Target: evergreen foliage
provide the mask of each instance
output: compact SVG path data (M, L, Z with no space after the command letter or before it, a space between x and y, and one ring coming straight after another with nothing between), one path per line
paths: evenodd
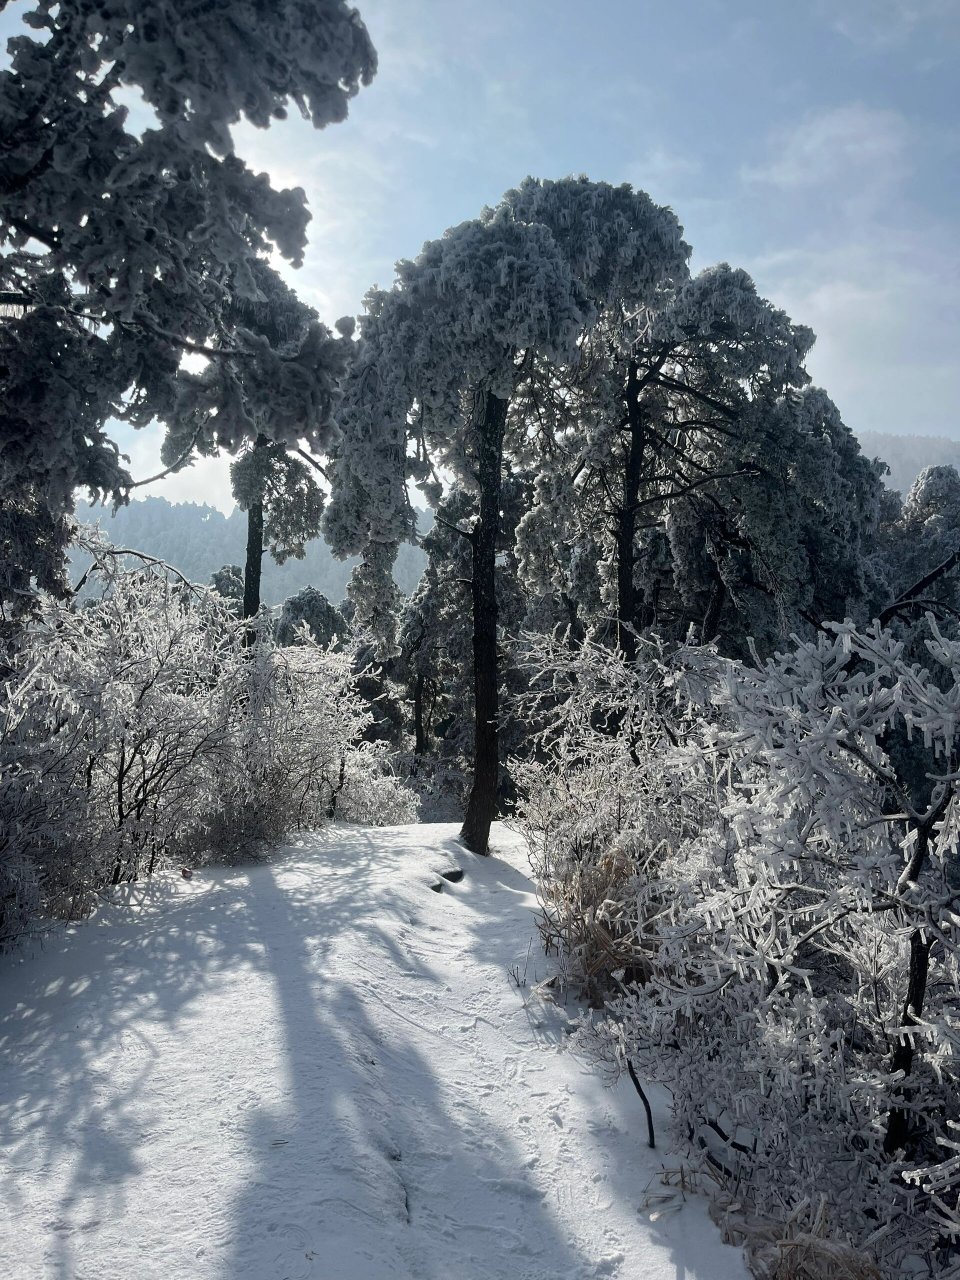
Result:
M0 174L0 288L16 313L0 322L0 494L14 496L23 513L5 527L0 602L14 616L28 607L30 577L62 595L60 572L75 488L122 502L132 486L107 429L111 417L141 428L157 420L167 425L171 465L181 465L193 449L234 451L259 434L292 444L304 438L321 450L329 443L344 342L314 319L282 342L268 255L275 249L294 265L302 259L308 215L302 190L275 191L234 154L230 128L243 118L263 127L284 116L291 101L318 127L345 118L348 100L375 71L375 55L359 16L340 0L284 0L268 8L216 0L193 8L188 22L175 0L37 2L24 16L35 37L25 34L10 41L11 66L0 74L0 135L5 139ZM132 88L146 101L147 127L136 128L121 97ZM199 369L185 366L185 355L201 357Z
M499 691L496 562L500 534L504 459L527 437L521 388L538 361L561 366L577 359L580 338L612 298L625 299L634 307L648 305L667 278L685 276L688 251L674 215L626 185L616 188L582 178L551 182L527 180L492 209L427 244L415 262L399 262L394 290L371 292L345 394L342 441L337 447L332 470L333 492L325 528L335 550L365 555L351 588L361 625L375 628L385 650L394 646L392 564L399 542L416 536L406 482L417 482L427 495L437 499L437 466L446 468L475 499L470 526L459 529L471 549L474 753L472 780L462 834L470 849L485 853L499 785Z
M332 646L338 641L343 642L348 636L348 624L340 612L316 588L308 587L284 601L277 625L277 640L280 645L287 646L296 643L304 626L313 642L325 648Z

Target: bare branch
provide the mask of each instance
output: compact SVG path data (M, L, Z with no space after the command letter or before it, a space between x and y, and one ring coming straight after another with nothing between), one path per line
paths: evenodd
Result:
M321 463L314 458L308 451L298 446L295 450L297 454L317 470L325 479L329 480L328 473Z
M953 570L960 562L960 548L945 560L900 595L898 599L881 611L878 619L881 626L886 626L889 622L901 609L914 601L915 597L920 596L926 589L940 578Z
M457 525L450 522L438 515L435 515L435 521L461 536L472 544L475 540L475 533L472 531L465 530Z
M156 482L177 471L190 458L202 432L202 423L197 428L188 446L170 466L153 476L133 483L128 487L132 489L140 487Z

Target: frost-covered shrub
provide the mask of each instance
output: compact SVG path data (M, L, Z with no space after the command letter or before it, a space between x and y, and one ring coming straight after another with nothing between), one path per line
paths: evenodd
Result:
M223 697L232 710L231 749L211 762L212 793L224 800L212 806L179 848L184 860L196 862L234 861L275 843L286 832L314 827L332 819L376 825L414 821L418 812L415 798L394 773L386 746L363 741L361 735L370 722L370 713L356 689L349 654L325 651L302 633L297 648L278 648L270 641L269 624L263 621L246 664L232 672L233 686L223 689Z
M71 918L87 912L97 891L107 885L136 879L172 863L230 859L276 841L289 831L337 817L369 822L405 821L414 816L415 802L390 772L386 752L360 740L371 717L355 687L351 654L324 651L304 634L295 648L277 647L267 615L245 624L218 593L171 580L160 566L126 571L96 538L88 540L102 593L79 610L46 597L9 671L0 706L0 940L17 936L36 915Z
M905 661L903 645L886 632L842 624L759 667L721 661L708 651L684 650L668 659L650 648L633 671L592 650L568 659L568 699L554 709L555 737L547 763L525 774L530 794L522 819L541 872L546 916L589 838L591 867L633 843L640 853L594 916L617 924L620 968L610 975L608 1010L592 1040L610 1060L667 1085L673 1094L677 1132L753 1219L780 1220L802 1235L828 1222L834 1238L871 1253L886 1275L937 1274L956 1261L960 1227L960 1110L957 832L960 753L960 643L929 628L926 669ZM565 813L561 799L571 766L589 775L595 752L603 763L604 801ZM621 691L605 726L597 717L597 687Z
M280 766L289 813L296 815L296 827L307 827L329 819L376 824L408 822L417 816L412 794L390 770L388 745L364 740L373 717L369 706L358 690L354 650L333 651L315 643L304 626L297 637L298 644L282 650L268 644L259 646L260 662L269 663L274 680L260 682L270 690L272 703L269 716L262 711L251 719L251 731L262 737L269 730L273 738L269 749L259 744L254 754Z
M535 759L510 763L522 797L518 813L539 886L541 932L548 950L555 947L567 980L593 998L610 989L612 973L623 970L632 981L647 969L642 944L646 923L637 913L640 882L656 878L665 860L698 828L716 797L700 761L682 763L678 759L675 697L657 662L647 663L644 680L604 648L588 643L574 650L538 636L536 670L526 708L531 722L546 722ZM660 659L657 645L644 644L648 657Z
M229 747L229 726L220 706L218 679L231 660L234 627L226 606L214 593L193 590L153 570L109 571L103 594L78 610L44 597L2 700L6 727L0 757L0 795L5 825L13 834L5 854L37 869L45 914L69 916L84 913L97 888L151 873L211 798L206 762Z

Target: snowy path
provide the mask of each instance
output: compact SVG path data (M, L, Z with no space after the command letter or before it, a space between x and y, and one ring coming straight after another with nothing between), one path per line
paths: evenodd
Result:
M629 1085L609 1091L568 1051L562 1015L510 981L510 968L524 969L534 929L525 860L517 838L497 829L494 859L477 859L456 845L450 825L377 830L338 828L303 840L268 867L202 871L190 882L164 875L22 961L0 958L0 1275L9 1280L238 1280L573 1280L596 1275L641 1280L747 1280L740 1254L723 1245L697 1199L655 1223L636 1210L660 1157L645 1148L642 1110ZM436 871L464 867L465 879L433 893ZM533 943L527 979L547 970Z

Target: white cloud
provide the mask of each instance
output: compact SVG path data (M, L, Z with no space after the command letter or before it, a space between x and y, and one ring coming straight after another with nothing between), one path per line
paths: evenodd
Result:
M700 175L702 167L697 158L656 145L640 159L629 164L625 170L626 178L634 187L647 192L656 200L674 202L690 187L691 181Z
M742 177L749 182L767 184L788 191L840 182L847 185L863 182L886 185L902 177L906 169L910 132L905 119L896 111L871 108L859 102L809 114L799 125L775 138L771 145L772 157L764 165L743 168Z
M960 438L960 370L955 359L956 306L954 281L960 269L960 253L947 251L937 230L929 227L926 232L898 233L875 230L827 248L807 248L767 255L747 263L761 291L797 321L812 326L818 341L807 362L811 374L836 401L849 425L854 429Z
M960 24L960 7L955 0L820 0L818 8L833 28L856 45L873 51L899 45L925 28L924 35L932 40L951 36L956 38Z

